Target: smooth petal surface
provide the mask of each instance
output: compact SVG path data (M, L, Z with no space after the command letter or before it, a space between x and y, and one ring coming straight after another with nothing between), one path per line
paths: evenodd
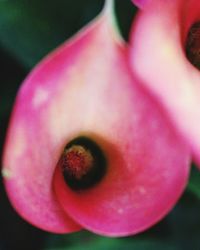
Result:
M181 137L175 131L161 108L138 84L131 73L127 61L127 50L125 45L119 38L113 27L112 22L108 13L103 14L75 37L50 55L36 67L24 83L18 95L13 113L5 147L3 172L7 191L14 206L23 217L39 227L53 232L68 232L79 229L79 224L87 229L100 234L114 236L128 235L139 232L151 226L159 220L172 208L184 189L188 178L190 157L188 149L184 144ZM108 162L107 172L104 178L92 188L83 191L74 191L67 186L57 164L65 146L71 140L80 135L85 135L93 139L101 147L105 154Z
M188 152L183 143L168 122L166 117L158 105L138 85L130 72L127 62L126 46L114 40L112 27L105 23L98 31L99 36L90 41L84 48L84 56L80 56L76 63L76 68L79 73L78 82L75 70L73 81L74 93L71 103L75 110L76 117L72 123L82 125L73 135L80 134L87 135L99 144L104 151L109 163L106 177L97 185L91 189L78 192L72 191L65 183L59 168L56 169L55 178L55 188L58 198L66 212L75 220L87 229L100 234L112 236L129 235L142 231L158 221L171 209L183 190L187 180L189 167L189 157ZM55 103L65 103L70 97L72 92L68 90L62 97L58 96ZM67 111L61 124L69 124ZM90 58L90 61L85 62L85 58ZM101 48L104 41L104 49Z
M188 32L191 26L200 19L200 2L197 0L177 0L173 1L167 0L159 0L157 1L152 1L150 5L141 12L133 25L131 37L130 59L133 71L139 78L158 99L165 107L177 128L182 132L185 138L190 143L195 159L200 167L200 131L199 127L200 121L200 72L187 59L185 53L185 44Z

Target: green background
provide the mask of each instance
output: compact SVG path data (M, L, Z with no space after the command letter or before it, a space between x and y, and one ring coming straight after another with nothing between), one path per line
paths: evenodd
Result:
M76 32L98 14L103 5L103 1L99 0L60 0L56 1L50 0L46 1L38 0L0 0L0 107L0 148L2 153L3 144L11 110L18 89L21 83L33 66L45 55ZM21 219L12 208L7 199L1 180L0 187L0 250L62 250L66 249L73 250L91 249L100 250L109 249L113 250L130 249L142 250L146 249L177 250L200 250L200 173L193 167L189 184L183 196L168 216L155 226L148 230L136 236L123 238L108 238L95 235L86 231L65 235L55 235L47 233L33 227ZM118 0L116 3L116 10L120 31L127 41L131 22L135 15L136 9L129 0Z

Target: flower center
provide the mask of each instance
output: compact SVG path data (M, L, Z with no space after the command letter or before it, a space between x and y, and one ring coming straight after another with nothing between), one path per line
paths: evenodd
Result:
M106 160L104 155L102 151L98 145L92 140L86 137L78 137L68 143L65 148L60 160L60 165L62 172L64 178L66 182L71 188L75 190L88 188L93 186L102 179L105 173L106 169Z
M196 68L200 69L200 21L194 23L191 27L189 31L187 36L185 48L186 52L186 55L188 59Z

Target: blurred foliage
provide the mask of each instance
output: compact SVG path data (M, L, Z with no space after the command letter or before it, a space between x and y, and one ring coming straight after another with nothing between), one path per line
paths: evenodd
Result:
M0 43L11 52L27 67L31 67L50 51L71 36L98 14L102 8L104 1L100 0L69 1L63 0L56 1L56 7L55 5L55 1L47 1L49 2L38 0L31 1L25 0L19 0L15 1L9 0L0 0ZM123 33L128 33L129 27L128 23L131 21L134 10L130 2L126 1L122 5L122 1L118 1L116 7L119 12L120 23Z
M189 190L193 193L200 199L200 171L198 170L197 169L195 165L192 168L190 178L190 180L188 184L188 190Z
M36 0L32 1L24 0L13 1L8 0L0 1L0 39L3 46L9 50L19 59L23 62L25 66L32 66L51 50L57 46L76 31L77 31L94 16L99 12L102 4L100 0L94 2L93 0L81 1L76 4L72 1L58 0L55 7L55 1L44 1Z
M18 88L28 72L39 60L49 52L74 34L82 27L96 16L100 11L103 5L103 0L60 0L56 1L50 0L46 1L36 0L0 0L0 58L1 72L0 77L1 81L0 88L0 125L1 129L0 138L1 143L0 148L2 153L2 147L5 137L5 133L14 99ZM134 237L118 238L109 238L103 237L84 231L68 235L54 235L43 232L31 226L22 220L13 210L10 206L2 186L0 190L1 194L0 199L0 219L1 223L0 238L0 250L37 250L41 249L46 250L79 250L83 249L94 250L122 250L130 249L143 250L149 249L170 250L200 250L200 173L193 167L187 190L181 200L167 217L151 229ZM136 11L129 0L116 0L116 9L119 26L123 36L127 40L131 22ZM45 247L41 247L45 243Z
M83 249L92 250L124 250L135 249L140 250L153 249L172 250L176 250L176 247L171 244L167 242L158 241L150 239L144 239L140 240L132 238L127 239L125 238L108 238L94 235L90 233L86 233L84 232L82 233L77 233L73 236L69 236L71 237L71 241L63 241L63 246L57 247L51 247L44 249L47 250L85 250Z

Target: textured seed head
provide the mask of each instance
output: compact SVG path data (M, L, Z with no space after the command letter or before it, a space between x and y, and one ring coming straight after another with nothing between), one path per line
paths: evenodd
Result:
M93 162L93 158L89 150L86 149L82 146L78 145L74 145L68 149L66 149L63 155L62 160L62 169L63 171L68 173L71 177L79 180L85 175L86 175L88 171L92 168Z

